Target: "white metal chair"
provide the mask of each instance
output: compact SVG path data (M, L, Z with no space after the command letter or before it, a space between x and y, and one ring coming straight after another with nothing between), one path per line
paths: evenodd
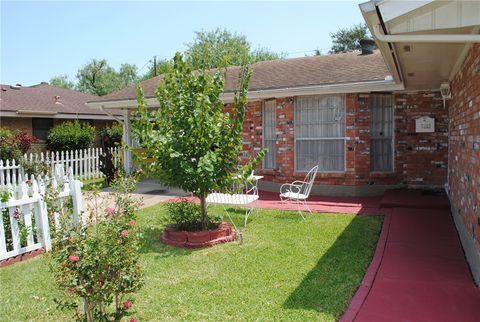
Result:
M259 198L257 184L257 180L252 172L251 176L247 180L242 187L236 186L234 190L240 190L235 193L223 193L215 192L208 195L206 199L207 203L213 203L226 205L241 206L245 206L245 214L244 227L246 227L249 216L251 215L254 209L254 205ZM234 225L235 225L231 219L224 205L224 210ZM255 207L257 210L258 213L258 208Z
M280 198L282 203L290 202L296 204L298 212L302 217L305 221L305 217L300 209L300 206L304 206L311 214L312 212L308 206L306 201L309 196L318 169L318 165L310 170L303 181L295 181L291 183L283 184L280 189Z

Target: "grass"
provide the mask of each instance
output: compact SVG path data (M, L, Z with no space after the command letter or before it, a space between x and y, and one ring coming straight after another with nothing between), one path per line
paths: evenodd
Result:
M334 321L340 317L357 288L372 257L382 223L382 217L363 217L340 214L316 214L308 216L306 221L301 220L298 214L271 210L260 210L258 215L253 216L244 233L244 241L242 245L235 242L200 250L189 250L173 248L159 243L159 236L165 223L163 205L157 205L141 211L138 219L145 236L141 251L145 285L135 297L136 317L138 321L173 321L222 320L245 321L261 320L276 321ZM57 295L44 255L31 260L0 269L0 315L4 321L68 321L68 315L56 310L53 298ZM242 221L241 211L231 210L232 217L238 226ZM211 211L220 211L219 207Z

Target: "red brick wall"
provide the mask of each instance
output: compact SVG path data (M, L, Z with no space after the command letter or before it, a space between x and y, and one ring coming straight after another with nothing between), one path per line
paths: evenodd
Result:
M448 109L444 109L440 93L396 93L395 98L395 170L391 173L370 173L370 119L369 94L346 94L346 168L344 173L317 173L316 184L337 185L398 184L433 185L441 185L446 182L447 168ZM288 182L304 178L305 173L296 173L294 167L294 98L282 98L276 100L277 105L276 116L277 139L276 170L263 170L259 167L257 171L265 176L265 180L275 182ZM246 160L259 151L262 146L262 102L257 101L248 103L244 127L244 151L241 157ZM436 133L415 133L415 118L420 116L430 116L435 118Z
M451 83L451 89L452 95L450 113L450 143L449 156L450 160L449 175L449 186L451 202L462 220L467 232L479 248L480 230L480 107L480 44L475 44L468 54L461 68Z

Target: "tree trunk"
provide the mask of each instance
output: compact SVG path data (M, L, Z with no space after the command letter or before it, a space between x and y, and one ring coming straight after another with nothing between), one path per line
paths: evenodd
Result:
M200 198L201 212L202 215L201 226L202 231L207 229L207 207L206 198L204 195L199 197Z

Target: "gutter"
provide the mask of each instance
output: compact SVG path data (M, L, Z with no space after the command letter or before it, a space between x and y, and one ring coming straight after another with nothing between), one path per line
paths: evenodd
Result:
M111 120L112 118L107 115L97 114L90 114L70 113L54 112L42 113L34 112L30 113L30 112L24 110L21 112L9 110L3 111L5 110L0 110L0 117L12 117L21 118L42 117L46 117L54 119L65 119L63 120L72 119L77 119L100 120Z
M393 43L400 42L419 43L417 42L426 43L480 43L480 35L476 34L425 34L421 35L417 34L413 35L407 34L389 35L385 35L382 31L380 25L377 24L373 26L373 34L378 41L385 42L389 42Z

